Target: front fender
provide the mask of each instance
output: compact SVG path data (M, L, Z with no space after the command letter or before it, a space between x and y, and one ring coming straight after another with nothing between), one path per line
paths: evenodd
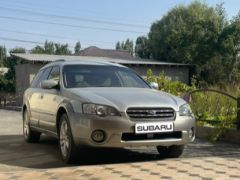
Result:
M58 113L60 109L63 108L64 108L65 112L66 111L68 118L70 126L70 127L72 134L74 142L76 142L75 139L76 139L74 131L75 118L74 114L75 116L75 113L72 102L68 100L63 100L59 105L58 109ZM58 122L58 119L57 120Z

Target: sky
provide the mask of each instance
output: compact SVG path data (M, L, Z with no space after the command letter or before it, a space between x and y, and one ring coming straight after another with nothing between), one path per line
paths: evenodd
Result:
M192 2L191 0L43 0L39 1L27 0L0 0L0 45L4 45L8 49L16 47L25 47L28 51L37 45L41 45L47 40L62 43L67 43L72 51L76 42L80 41L83 49L89 46L96 46L100 48L110 49L114 49L117 41L122 41L128 38L135 41L138 36L147 35L150 27L152 23L159 19L175 6L181 4L186 5ZM223 2L229 19L236 15L240 9L240 0L204 0L208 4L214 6L219 3Z

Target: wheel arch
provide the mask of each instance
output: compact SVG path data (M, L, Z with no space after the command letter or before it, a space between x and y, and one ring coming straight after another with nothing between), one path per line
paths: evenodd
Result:
M63 114L68 114L66 108L64 106L60 106L57 112L56 119L56 126L57 134L59 134L59 129L60 119Z
M71 114L72 113L70 113L72 109L72 105L69 103L65 101L64 103L63 101L63 103L59 105L56 116L56 130L58 135L59 133L59 129L60 119L63 114L67 114L67 115L70 119ZM69 121L70 125L71 127L71 124Z
M22 107L22 118L24 118L24 114L27 109L27 105L25 103Z

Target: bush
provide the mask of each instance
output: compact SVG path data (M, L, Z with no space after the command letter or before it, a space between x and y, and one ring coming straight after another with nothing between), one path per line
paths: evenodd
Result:
M237 111L237 102L230 98L219 93L209 91L203 92L205 91L201 91L192 94L191 96L192 102L191 100L190 105L197 121L197 125L202 126L208 126L215 127L215 131L211 134L209 134L209 140L214 141L218 140L226 131L228 129L234 128L234 122L236 121ZM192 81L193 85L189 86L181 82L177 81L172 81L166 76L162 73L158 76L153 75L151 68L147 72L146 82L156 82L159 86L159 90L167 92L178 96L182 96L187 93L197 89L195 83L194 78ZM240 92L239 91L240 87L235 85L235 86L229 84L224 86L211 86L205 87L211 89L221 90L234 96L239 96Z
M158 83L159 89L159 90L167 92L173 94L177 96L181 96L188 92L189 92L196 89L195 85L189 86L187 84L177 81L172 81L163 73L162 73L158 76L153 75L153 73L151 69L148 69L147 74L146 81L149 82L154 82Z

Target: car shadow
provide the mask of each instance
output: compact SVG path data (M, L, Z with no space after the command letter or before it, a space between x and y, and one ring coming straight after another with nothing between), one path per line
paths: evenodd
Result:
M61 167L70 166L70 165L65 164L61 159L57 141L56 139L45 136L42 136L40 142L31 144L24 142L22 135L2 135L0 138L0 165L6 165L14 167L42 169L49 168L57 168ZM110 164L121 163L131 163L149 161L156 161L160 160L156 148L152 147L146 147L144 148L140 147L138 148L101 148L103 149L97 148L89 148L79 154L80 157L76 164L72 165L71 166L96 165ZM240 158L240 146L229 145L218 143L214 144L203 141L198 140L194 143L189 144L184 152L183 156L184 160L186 158L216 156L238 158Z
M60 167L69 166L62 161L58 147L58 143L56 139L49 137L45 136L41 136L41 139L39 143L26 143L21 135L2 135L0 138L0 164L10 165L11 166L19 166L25 168L37 168L41 169L48 168L56 168ZM120 148L85 148L84 152L80 152L79 159L76 164L71 166L82 165L91 165L106 164L138 162L145 161L158 160L158 154L154 147L146 151L146 148L134 150Z

